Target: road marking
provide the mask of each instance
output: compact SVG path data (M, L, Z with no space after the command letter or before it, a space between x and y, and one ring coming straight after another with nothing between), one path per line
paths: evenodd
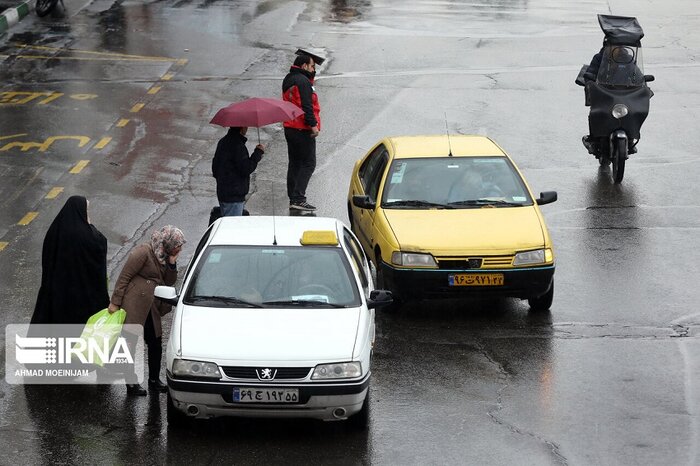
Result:
M77 174L81 172L88 164L90 160L81 160L68 172L72 174Z
M18 223L18 225L26 226L30 223L38 216L38 212L28 212Z
M40 46L24 44L17 44L17 47L27 49L31 49L62 52L70 52L106 57L105 59L114 58L119 58L137 60L166 61L175 61L176 59L168 57L136 55L108 52L102 52L64 48L60 48L45 46ZM62 57L50 56L46 58L69 58L67 57ZM37 57L31 55L28 57ZM72 58L80 58L78 57L69 57Z
M174 77L174 73L170 72L168 72L162 76L161 80L165 81L169 81L170 80Z
M146 104L142 103L138 103L133 106L130 111L132 113L136 113L140 111L144 106Z
M161 86L154 86L150 89L149 89L147 93L151 95L153 95L160 91L161 90Z
M25 136L29 133L21 133L12 135L6 136L0 136L0 140L7 139L15 138L18 137Z
M8 245L10 243L6 242L0 242L0 251L4 250Z
M63 192L64 188L62 187L53 187L46 196L46 199L55 199L59 194Z
M186 59L178 59L175 63L178 65L183 66L187 64L188 62L188 60Z
M124 118L120 119L116 125L116 126L121 128L126 126L129 122L131 120L127 119L122 119ZM133 109L132 110L133 112Z
M100 150L107 146L112 139L112 137L104 137L95 145L95 149Z

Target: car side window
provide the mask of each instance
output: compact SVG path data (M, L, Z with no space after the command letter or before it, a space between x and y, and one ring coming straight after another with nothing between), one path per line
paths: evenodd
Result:
M211 234L212 229L211 225L206 231L202 237L195 250L191 258L186 271L184 275L185 279L188 277L191 270L196 260L199 256L202 250L206 244Z
M358 274L365 293L366 294L368 290L369 282L366 272L366 258L359 244L348 230L344 228L344 241L347 248L350 252L353 264L352 264Z
M358 173L361 183L366 193L377 169L377 167L381 162L383 153L386 152L384 145L379 145L367 158L359 170Z
M388 163L388 153L384 150L379 157L379 162L376 167L372 175L365 192L371 200L376 202L378 195L379 188L385 170Z

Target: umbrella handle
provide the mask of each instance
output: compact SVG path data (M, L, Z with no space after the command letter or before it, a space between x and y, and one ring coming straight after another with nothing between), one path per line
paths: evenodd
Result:
M257 129L258 140L258 144L260 144L260 129L259 127L255 128Z

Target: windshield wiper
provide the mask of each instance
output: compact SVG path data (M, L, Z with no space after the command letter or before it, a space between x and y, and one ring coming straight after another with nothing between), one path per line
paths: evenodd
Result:
M219 302L227 304L240 304L245 305L251 307L259 308L263 307L259 304L250 302L236 297L222 296L191 296L187 301L194 303L198 303L204 301L212 301Z
M272 305L285 305L305 307L311 307L326 306L336 308L345 308L346 306L344 305L332 303L320 300L275 300L271 301L266 301L261 304Z
M454 208L450 205L432 202L421 200L397 200L395 201L390 201L383 204L387 207L392 207L396 206L401 207L401 206L416 207L435 207L449 209Z
M519 207L524 205L520 203L515 203L502 200L488 199L477 199L475 200L467 200L451 202L450 201L449 205L454 206L484 206L488 205L491 206L506 206Z

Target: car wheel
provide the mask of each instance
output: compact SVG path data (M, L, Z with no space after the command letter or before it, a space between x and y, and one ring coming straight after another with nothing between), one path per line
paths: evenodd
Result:
M369 417L370 393L368 389L364 402L360 411L357 413L351 416L346 420L347 426L354 430L364 430L368 427L369 421Z
M538 312L544 312L549 310L553 301L554 285L553 281L550 288L543 296L530 298L529 297L528 301L531 311Z
M189 419L186 415L176 408L169 393L167 395L167 421L169 427L178 428L182 428L187 426L191 423L191 419Z

